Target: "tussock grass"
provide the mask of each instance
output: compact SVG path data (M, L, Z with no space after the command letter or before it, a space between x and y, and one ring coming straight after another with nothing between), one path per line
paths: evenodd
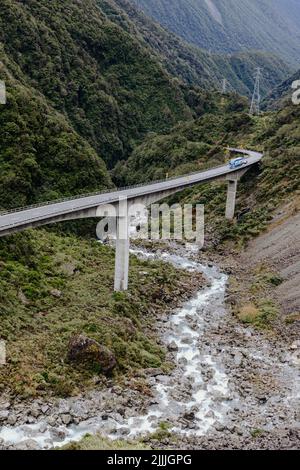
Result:
M142 443L137 441L115 440L111 440L102 436L99 433L94 435L87 435L78 442L73 442L65 446L60 450L124 450L148 450L151 449Z
M250 324L260 328L269 328L271 324L272 320L274 320L279 312L277 307L274 302L269 299L260 299L257 305L251 302L247 303L241 307L238 313L238 317L243 323Z
M125 293L113 293L114 251L92 240L86 240L73 236L62 236L43 230L27 232L0 240L0 338L7 342L7 365L0 368L0 389L9 389L23 397L50 394L65 396L76 393L83 388L94 386L94 379L99 370L88 370L69 364L66 359L69 340L75 334L84 334L107 347L115 354L118 364L114 374L116 378L139 369L151 367L170 367L165 361L165 352L158 343L153 327L157 315L169 308L173 298L189 289L189 275L161 262L144 262L132 256L130 272L130 290Z
M286 323L290 325L296 323L296 322L300 322L300 312L297 312L290 314L286 316L285 321Z

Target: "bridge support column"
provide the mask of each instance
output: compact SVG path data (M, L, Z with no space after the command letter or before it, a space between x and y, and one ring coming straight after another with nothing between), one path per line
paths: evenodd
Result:
M115 269L114 290L117 292L125 291L128 290L129 258L129 235L128 216L128 212L127 201L125 200L119 202L119 205L117 219L116 242L115 261Z
M248 170L250 168L245 168L227 175L226 179L228 182L227 198L226 205L226 211L225 215L226 219L230 220L234 220L236 199L237 187L239 181L242 177Z
M237 191L238 178L234 180L228 180L227 200L226 203L226 212L225 216L227 220L232 220L234 219L235 211L236 195Z

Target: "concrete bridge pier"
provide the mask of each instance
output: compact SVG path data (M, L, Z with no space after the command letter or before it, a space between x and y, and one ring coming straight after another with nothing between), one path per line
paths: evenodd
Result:
M228 175L227 175L226 179L228 182L227 198L226 205L226 211L225 215L226 219L231 220L233 220L235 215L235 211L236 197L238 182L248 169L248 168L232 173Z
M125 291L128 290L129 257L129 229L128 210L127 201L125 200L119 202L118 206L118 210L116 228L116 238L115 261L115 269L114 290L117 292Z
M238 180L229 180L228 183L227 196L226 207L226 211L225 215L226 219L230 220L234 220L235 210L236 196L237 190L237 186Z

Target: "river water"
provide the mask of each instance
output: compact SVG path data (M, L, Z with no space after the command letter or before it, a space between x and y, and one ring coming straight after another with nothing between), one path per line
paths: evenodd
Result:
M293 410L298 402L299 394L299 379L291 362L287 359L278 360L271 346L263 340L236 324L234 334L239 338L236 346L231 338L227 345L225 338L223 346L214 342L214 338L223 338L215 335L221 325L226 323L228 316L225 307L225 299L227 276L220 271L218 266L200 264L187 248L183 254L164 252L153 253L142 249L136 249L131 252L142 259L159 259L192 273L197 271L202 273L207 281L207 287L203 288L180 308L176 309L167 319L162 319L157 326L162 336L162 340L171 353L176 366L169 375L158 375L151 377L149 381L153 398L149 402L147 409L138 411L134 408L124 415L113 413L103 421L101 406L87 419L81 419L78 424L57 425L39 417L34 423L15 426L5 426L0 429L0 438L8 445L17 445L29 439L42 449L58 447L81 438L86 434L100 433L112 439L121 438L132 439L156 431L161 423L168 423L168 430L179 435L197 437L206 435L218 423L219 427L228 420L228 416L232 415L234 420L238 420L253 428L266 425L271 429L279 426L280 412L293 424L295 419ZM289 384L287 390L280 391L280 396L275 396L280 385L274 385L276 391L270 390L270 400L262 401L261 394L257 397L249 392L247 398L242 398L239 391L234 389L231 378L235 375L239 381L243 359L254 371L260 369L266 377L269 370L274 370L274 376L285 384ZM90 406L88 399L82 398L78 401L74 398L62 400L62 406L66 411L77 408L79 416L82 408ZM99 399L105 409L105 397L95 394L92 403ZM232 366L232 374L227 374Z

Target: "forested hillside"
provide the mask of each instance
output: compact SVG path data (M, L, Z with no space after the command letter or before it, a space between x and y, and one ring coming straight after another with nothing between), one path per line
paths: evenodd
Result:
M189 91L171 78L138 40L108 19L93 1L79 2L75 0L22 2L3 0L0 12L0 79L6 81L7 105L0 105L0 210L111 187L112 183L104 161L110 166L120 159L127 157L136 143L149 131L166 131L179 120L191 119L194 114L186 101ZM186 275L156 263L150 268L146 283L140 282L141 271L149 268L147 263L132 260L136 267L131 278L131 296L113 295L114 251L94 241L95 226L90 233L91 240L82 240L77 229L75 236L68 236L65 230L58 235L49 230L35 230L0 239L0 338L9 344L7 367L1 369L0 388L20 397L53 393L60 396L78 392L78 388L93 387L93 378L99 370L73 367L66 359L69 339L79 332L85 332L113 350L118 363L117 371L121 375L133 368L159 366L164 363L164 352L148 329L155 319L148 313L155 303L163 311L174 287L186 292Z
M170 30L176 33L187 41L205 49L227 53L249 49L255 49L273 52L280 55L284 59L295 65L300 62L300 3L296 0L180 0L130 0Z
M253 86L252 73L257 63L265 67L267 81L262 85L265 91L283 80L287 71L285 65L280 61L261 54L228 57L214 56L186 45L182 41L136 11L127 1L89 0L83 3L72 0L49 2L45 0L25 2L3 0L0 13L1 79L7 81L8 105L0 107L1 131L1 207L11 207L104 188L112 184L103 161L112 169L119 160L127 159L134 149L149 132L165 133L179 121L189 120L205 111L205 92L192 90L191 85L200 85L207 89L218 86L222 77L226 75L234 87L246 95Z
M285 105L290 103L292 99L292 95L295 90L292 89L292 85L294 81L300 80L300 69L298 71L286 80L280 84L276 86L268 96L263 100L263 105L265 109L277 109Z
M140 13L126 0L89 0L84 3L68 0L64 3L32 0L24 3L11 0L3 0L0 14L1 66L1 78L7 82L8 104L0 107L1 131L1 207L11 207L104 188L112 184L103 160L109 168L116 167L113 173L117 185L165 176L165 170L192 162L194 156L210 154L210 146L214 144L209 137L212 132L216 141L224 138L222 130L238 120L231 133L235 133L239 124L239 109L247 109L247 102L233 95L227 109L221 106L220 98L209 91L224 74L242 92L248 93L253 85L251 74L257 64L263 65L269 76L269 87L283 77L285 68L282 62L259 53L241 53L229 56L212 55L187 45ZM193 118L205 114L202 122L209 121L205 139L195 133L195 143L187 140L189 151L183 146L170 163L171 151L163 163L159 159L153 163L151 155L158 139L158 150L165 147L168 140L176 147L182 129L194 130ZM228 140L237 141L237 133L226 136ZM174 136L168 132L177 123ZM193 88L191 84L202 85L205 89ZM117 164L129 158L128 165ZM215 116L210 124L211 112ZM153 138L153 132L161 136Z
M273 54L255 51L248 51L225 55L211 52L195 47L180 39L180 37L163 28L157 23L140 11L128 0L98 0L98 2L112 21L118 24L140 40L156 56L166 70L175 77L180 78L190 86L196 85L207 88L220 88L222 79L226 78L234 90L245 95L253 94L253 77L256 67L263 67L263 79L261 85L262 95L266 95L269 91L286 78L289 70L285 62Z
M26 78L15 63L7 57L1 47L0 52L0 71L1 79L5 80L7 91L7 104L0 107L0 208L19 207L39 201L52 200L63 196L98 190L112 186L111 181L104 162L96 152L71 126L64 115L56 111L50 106L45 97L29 85Z
M221 448L242 448L254 446L259 435L269 447L269 424L279 438L287 433L296 441L295 428L286 426L283 406L297 375L290 375L291 354L299 347L289 343L286 356L278 332L270 331L267 348L262 330L257 336L254 327L269 328L278 310L268 291L282 281L275 269L265 270L261 289L255 288L262 278L248 276L246 264L237 259L238 248L267 227L268 221L289 201L289 216L299 211L300 153L300 106L282 103L280 109L250 117L248 96L253 87L253 70L259 65L264 69L263 94L283 80L291 72L282 60L265 52L239 51L249 45L269 44L264 32L277 31L271 15L262 18L255 39L248 24L269 1L231 0L210 2L149 0L148 6L158 6L157 15L167 11L173 24L177 6L189 5L190 21L181 7L180 17L187 20L192 34L194 24L203 27L196 5L207 6L202 34L207 38L206 49L219 42L215 54L189 45L138 11L128 0L0 0L0 80L6 83L7 103L0 106L0 217L3 210L104 189L163 179L223 164L230 158L227 146L252 148L266 153L261 163L252 167L239 183L235 221L224 218L227 183L219 180L184 190L168 199L169 203L205 204L205 247L198 254L182 244L148 244L158 253L141 258L130 252L129 291L114 292L115 249L96 240L96 219L66 222L0 237L0 366L5 345L5 365L0 367L0 447L27 448L53 447L90 430L90 420L108 436L131 439L132 422L138 430L149 428L154 448L177 448L182 438L193 438L188 448L217 448L215 437L222 439ZM227 307L231 295L227 281L239 264L240 300L247 301L246 276L253 308L236 317L252 329L246 331ZM235 26L243 17L244 32L237 28L233 37L222 34L230 18ZM299 310L289 306L290 327L296 337L294 323L299 321ZM276 102L290 86L291 78L270 95ZM274 42L274 51L284 53L285 29ZM219 92L220 81L225 77L238 92ZM297 265L296 243L287 258ZM215 431L203 446L202 436L213 426ZM221 55L222 48L226 49L229 40L235 53ZM285 277L292 277L297 291L297 280L290 266ZM291 401L291 414L296 426L296 409ZM225 15L225 5L232 5L231 17ZM283 337L286 324L282 322L277 325ZM286 0L295 7L295 18L298 11L296 1ZM291 55L297 47L290 41ZM176 416L164 415L165 408ZM180 439L172 439L180 429ZM273 366L276 375L268 375ZM67 402L56 399L71 397ZM232 421L226 421L230 410Z
M9 59L18 65L29 85L42 93L54 108L65 115L75 130L91 144L109 166L113 166L114 162L127 157L131 151L135 142L149 131L160 131L169 127L179 120L191 117L191 113L177 84L173 82L156 60L150 54L135 38L107 19L94 0L79 2L72 0L61 1L33 0L24 3L11 0L3 0L1 4L0 19L0 40Z
M300 106L289 105L277 112L267 113L260 117L250 117L247 113L246 101L227 96L225 103L215 97L209 112L195 121L178 124L168 135L153 135L148 137L141 146L137 147L126 164L119 164L116 168L117 174L123 183L127 182L131 184L138 181L149 181L179 175L222 164L230 157L225 151L226 146L253 148L266 153L260 168L252 170L250 177L246 175L239 188L239 197L237 209L238 219L237 224L225 223L224 218L226 195L226 183L202 185L177 196L173 200L184 202L195 202L205 204L208 227L213 225L213 233L223 241L228 239L245 240L257 234L264 228L273 210L285 202L294 200L300 191L300 167L299 163L300 145Z

